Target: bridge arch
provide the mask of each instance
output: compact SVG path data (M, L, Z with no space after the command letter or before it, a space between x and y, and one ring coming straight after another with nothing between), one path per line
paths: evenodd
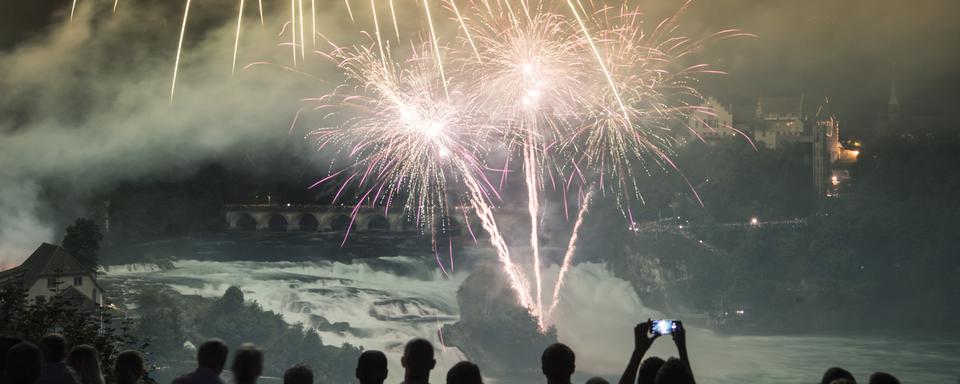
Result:
M297 230L301 231L310 232L317 232L320 228L320 220L313 214L309 213L305 213L300 215L296 218Z
M239 212L234 219L235 220L230 221L230 226L232 229L247 230L257 230L257 220L254 215L248 212Z
M346 214L336 214L328 216L328 223L327 228L334 231L345 231L349 227L351 220L350 216Z
M275 213L273 214L265 215L265 218L263 228L267 229L270 231L287 231L289 223L287 219L284 215Z
M379 214L372 214L365 220L366 222L365 229L369 231L389 231L391 226L388 218L383 215Z

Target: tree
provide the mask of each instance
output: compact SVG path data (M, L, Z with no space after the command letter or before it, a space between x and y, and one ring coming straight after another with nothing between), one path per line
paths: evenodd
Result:
M21 276L16 276L0 285L0 334L15 336L29 341L36 342L47 333L54 331L60 333L73 345L89 344L99 352L99 359L103 367L113 367L116 359L120 352L127 349L134 349L142 351L150 344L133 334L133 321L110 307L104 307L77 301L59 294L45 301L31 303L26 289L23 285ZM111 369L104 369L104 379L107 384L117 383ZM153 382L147 377L148 384Z
M92 220L84 218L79 218L71 225L67 227L65 236L62 242L62 246L84 266L91 269L96 269L99 265L98 259L102 237L99 226Z

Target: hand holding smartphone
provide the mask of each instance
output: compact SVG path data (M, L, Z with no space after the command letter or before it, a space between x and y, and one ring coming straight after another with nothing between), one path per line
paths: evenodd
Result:
M679 325L679 321L667 319L662 319L658 320L652 320L651 333L657 336L665 335L674 333L678 329Z

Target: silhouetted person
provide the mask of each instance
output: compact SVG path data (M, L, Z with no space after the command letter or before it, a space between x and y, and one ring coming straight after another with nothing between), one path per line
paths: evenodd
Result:
M263 369L263 353L254 344L246 343L239 348L235 354L231 369L235 384L255 384L258 378L262 375Z
M461 361L453 366L447 373L446 380L446 384L483 384L482 377L478 366L472 362L466 361Z
M854 376L848 371L842 368L838 367L830 367L824 374L821 380L821 384L831 384L837 380L844 379L854 384L856 383Z
M9 350L15 345L23 341L19 338L8 336L0 336L0 383L3 383L5 379L4 378L5 364L7 352Z
M40 339L39 346L43 353L45 362L38 384L80 384L79 376L65 363L67 348L65 339L60 334L48 334Z
M621 384L633 384L637 377L638 368L643 357L652 345L654 341L660 335L651 333L652 322L649 318L647 321L636 325L634 329L634 349L628 362L627 366L618 383ZM652 384L652 380L637 383ZM650 380L645 378L645 376L641 375L641 380ZM656 371L652 373L655 375Z
M172 382L172 384L224 384L219 376L225 365L229 351L227 346L222 340L216 339L210 339L201 344L197 351L197 356L198 368L194 371L179 377Z
M654 381L655 384L696 384L693 376L687 365L680 359L671 356L663 365L659 370Z
M875 372L870 376L869 380L869 384L900 384L900 381L894 376L888 373L884 372Z
M300 363L288 368L285 372L283 378L283 384L313 384L314 375L312 369L307 365Z
M103 384L104 380L101 371L98 351L90 345L81 345L72 348L67 359L68 364L78 375L80 379L80 384Z
M43 364L43 356L40 349L34 344L27 342L21 342L11 347L7 352L5 359L4 384L36 384L41 376Z
M375 350L366 350L358 358L355 374L360 384L381 384L386 380L388 373L387 362L387 358L382 352Z
M541 358L541 365L542 371L546 378L548 384L570 384L572 375L575 371L575 354L570 348L561 343L554 343L545 349Z
M594 377L587 380L586 384L608 384L610 383L606 380L600 377Z
M127 350L120 353L116 359L113 371L117 384L139 384L142 378L146 373L145 363L141 353L134 350Z
M415 338L407 343L404 350L404 354L401 360L402 365L405 369L403 384L425 384L429 383L429 376L430 372L435 366L434 352L432 344L427 340L420 338Z
M654 384L656 376L658 372L665 362L662 358L657 357L650 357L644 360L640 366L637 379L637 384Z

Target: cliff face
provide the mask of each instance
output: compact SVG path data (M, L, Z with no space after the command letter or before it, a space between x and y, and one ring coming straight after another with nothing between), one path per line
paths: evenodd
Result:
M457 323L443 327L442 331L445 344L458 348L472 361L483 367L484 372L496 375L507 373L512 375L539 374L540 358L543 350L549 345L557 341L555 329L551 328L544 335L538 331L535 319L523 308L519 306L517 297L509 287L499 267L479 264L459 289L457 295L461 316Z

